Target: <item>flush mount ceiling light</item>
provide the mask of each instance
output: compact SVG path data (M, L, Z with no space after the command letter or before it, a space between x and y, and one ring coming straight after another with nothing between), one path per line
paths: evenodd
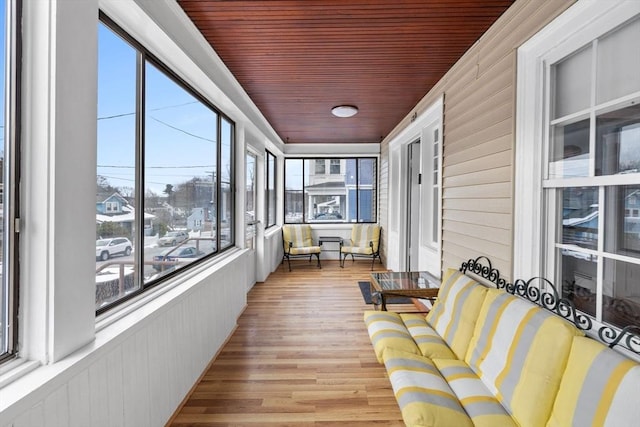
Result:
M354 116L358 112L358 108L356 106L348 105L341 105L339 106L333 107L331 111L334 116L343 118L350 117Z

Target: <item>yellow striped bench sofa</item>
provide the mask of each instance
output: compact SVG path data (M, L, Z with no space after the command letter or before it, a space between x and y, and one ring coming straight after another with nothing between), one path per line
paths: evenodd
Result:
M596 340L586 337L574 324L531 302L500 289L487 287L459 271L451 269L445 272L437 301L427 315L378 311L365 311L364 318L378 361L384 363L406 426L552 427L621 426L640 426L640 365Z

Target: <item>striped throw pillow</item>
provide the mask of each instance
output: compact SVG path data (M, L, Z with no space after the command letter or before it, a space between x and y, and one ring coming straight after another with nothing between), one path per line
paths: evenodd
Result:
M520 425L531 427L544 426L549 417L574 337L582 334L577 328L559 317L527 301L496 289L490 289L488 293L479 315L478 321L465 360L487 387Z
M463 359L467 351L485 295L488 289L471 278L454 269L448 269L444 274L436 302L426 317L428 323L446 342L458 359Z
M640 365L594 340L586 337L576 337L573 342L567 365L547 427L583 427L587 426L630 427L640 425Z

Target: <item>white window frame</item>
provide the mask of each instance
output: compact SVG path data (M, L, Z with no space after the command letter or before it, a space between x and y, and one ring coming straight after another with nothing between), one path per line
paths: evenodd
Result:
M409 144L419 140L421 145L420 152L420 172L422 177L420 193L421 223L419 250L419 269L430 273L437 277L441 276L442 234L442 158L444 141L443 128L444 97L438 98L408 126L389 143L389 154L390 158L389 173L390 180L389 185L389 232L387 236L388 246L401 249L387 254L387 267L396 271L406 269L406 217L407 193L406 155ZM433 132L438 129L438 141L437 182L434 182L434 149ZM433 188L438 188L438 200L433 200ZM437 204L436 211L437 215L433 214L433 204ZM433 235L434 224L438 236Z
M640 2L632 0L613 0L609 1L581 0L562 14L518 49L516 136L514 199L514 252L513 257L514 277L524 279L540 276L555 280L556 270L560 265L556 263L557 235L555 220L546 212L556 212L556 189L564 187L638 185L638 174L624 174L566 178L558 180L546 180L549 164L549 146L551 121L548 113L551 96L551 66L626 23L640 16ZM622 337L618 335L619 328L602 322L603 310L604 280L598 280L595 292L597 296L594 318L589 314L590 324L586 324L586 334L607 343ZM598 276L603 278L604 258L621 260L636 264L637 259L605 251L603 247L604 235L602 227L599 231L599 246L597 251L581 250L598 256ZM639 361L636 350L629 351L625 344L615 348ZM604 192L600 190L600 206L605 205ZM610 102L618 104L625 97ZM588 110L594 115L593 104ZM627 97L637 97L637 92Z
M516 140L515 163L516 167L514 211L514 252L513 259L514 277L527 278L541 275L550 276L554 271L542 271L546 263L552 266L553 249L544 246L550 236L542 236L543 231L552 227L545 227L544 196L542 184L546 167L547 127L544 109L549 90L545 68L620 25L640 13L640 2L632 0L603 1L591 0L581 0L568 9L518 49L517 86Z
M17 164L20 148L20 111L21 103L18 88L22 81L17 65L21 59L21 45L20 36L21 30L22 0L6 0L4 9L5 41L5 56L2 60L5 74L3 83L6 95L0 102L4 102L4 128L2 132L4 140L2 144L4 151L2 185L0 189L0 204L3 210L3 223L1 228L3 243L3 262L0 266L1 272L0 294L5 293L0 301L4 306L0 308L0 344L0 364L13 359L18 351L18 339L19 335L17 317L19 285L17 271L19 267L19 248L16 236L19 213L16 192L20 179Z

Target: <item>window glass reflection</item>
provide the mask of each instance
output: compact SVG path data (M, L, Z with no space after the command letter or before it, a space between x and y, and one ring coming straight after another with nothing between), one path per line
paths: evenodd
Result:
M604 263L603 298L603 320L608 323L622 328L628 325L640 325L640 280L640 265L605 258Z
M267 151L266 156L265 180L266 184L266 193L265 202L266 206L267 228L276 224L276 156Z
M552 138L549 169L548 173L550 179L559 178L582 177L589 176L589 166L590 162L589 149L589 120L583 120L569 124L561 124L557 125L552 128Z
M376 209L377 203L376 199L375 182L377 174L376 167L376 163L374 159L357 159L358 186L358 213L357 217L359 222L374 222L376 218ZM353 170L348 168L349 177L353 176ZM354 190L349 188L350 193ZM348 166L351 163L347 162Z
M596 175L609 175L633 173L640 173L640 104L599 115L596 122L596 140L597 144L596 159Z
M373 158L333 158L329 159L285 159L285 223L292 223L308 222L313 223L376 222L377 210L377 160ZM328 164L329 168L318 166Z
M305 160L304 168L305 168L304 184L305 194L306 220L309 222L342 222L346 219L347 205L347 192L345 180L345 175L339 172L346 169L340 162L346 163L346 160L338 160L337 164L335 159L331 159L329 173L325 170L318 174L318 170L311 166L319 160Z
M231 123L223 118L221 121L221 165L220 176L221 181L219 202L221 215L220 222L220 247L223 249L231 246L233 242L234 220L232 214L232 208L234 200L231 188L231 178L233 174L232 141L233 136Z
M303 197L303 159L287 159L285 165L285 223L303 223L304 204ZM322 168L322 173L324 173L324 168ZM319 164L316 161L316 167ZM324 161L321 162L324 166Z
M597 257L577 251L565 249L561 249L559 253L562 289L562 296L572 302L577 309L594 317L596 313L597 287Z
M135 247L135 225L139 212L135 203L136 183L135 167L136 163L136 68L137 53L133 47L104 25L100 23L98 33L99 50L98 63L97 171L96 203L96 309L114 302L139 289L140 285L135 276L137 269L134 257Z
M636 257L640 257L640 186L610 186L605 189L606 212L605 233L605 251L616 254Z
M562 243L574 245L585 248L596 250L598 243L598 189L595 187L577 187L575 188L566 188L559 191L562 210Z
M145 111L144 242L144 277L146 282L179 269L200 258L217 251L215 221L216 179L217 114L201 102L152 64L146 63Z
M246 226L245 243L245 247L249 249L255 249L256 227L256 182L256 165L257 159L254 154L248 153L246 157L245 184L245 220Z

